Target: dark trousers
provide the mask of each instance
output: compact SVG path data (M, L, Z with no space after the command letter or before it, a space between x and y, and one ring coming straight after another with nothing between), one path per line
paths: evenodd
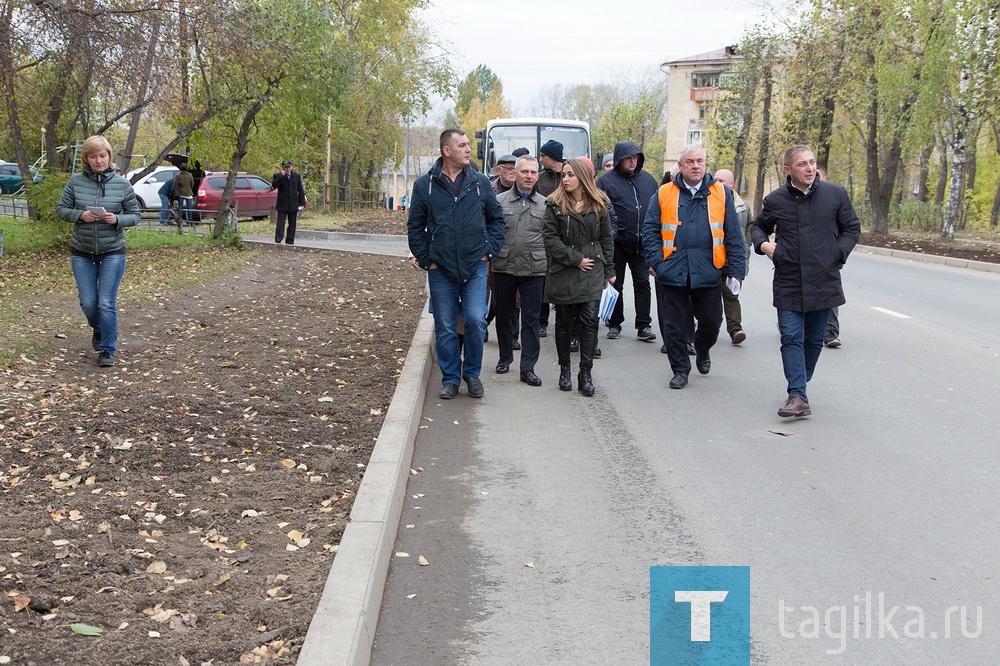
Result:
M687 343L689 339L691 322L696 319L697 326L693 336L695 349L698 354L706 354L717 341L723 318L721 285L709 288L693 289L689 287L675 287L656 284L657 301L663 303L665 316L664 335L668 358L673 372L689 374L691 370L690 358L687 352Z
M294 240L297 218L297 211L293 212L277 211L276 221L275 242L280 244L283 239L286 244L294 244ZM287 236L285 230L286 216L287 218Z
M622 296L625 278L626 268L630 271L634 294L635 317L635 326L637 331L650 326L652 322L651 313L651 296L650 277L647 263L641 253L629 249L618 243L614 243L614 263L616 278L613 286L620 294L608 323L609 327L621 328L624 318L623 300Z
M734 295L724 281L722 287L722 297L727 331L731 338L737 332L742 329L742 319L741 306L739 300L738 295Z
M558 359L560 366L570 366L570 345L574 320L579 319L580 325L580 368L585 369L592 369L594 351L597 341L599 300L581 303L565 305L555 305L556 320L555 325L555 337Z
M544 276L518 276L501 273L494 273L496 323L500 360L512 360L517 295L520 291L521 337L520 372L533 371L538 359L540 350L540 339L538 334L539 318L544 287Z
M824 344L835 339L839 339L839 306L831 308L824 338Z
M657 298L657 316L660 336L666 345L667 333L667 329L666 325L667 317L667 310L664 297L661 294L660 285L656 284L654 279L655 291ZM686 342L693 342L695 334L695 325L693 315L685 324L686 338Z

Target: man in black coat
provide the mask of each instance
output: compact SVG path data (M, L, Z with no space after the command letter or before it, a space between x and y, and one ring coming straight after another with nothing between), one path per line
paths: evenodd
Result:
M831 308L845 304L840 271L860 237L860 221L844 188L816 177L817 169L813 151L805 145L796 145L785 152L783 169L787 176L786 185L773 191L764 199L762 209L751 230L755 252L768 256L774 264L773 289L773 304L776 308L781 339L781 352L788 396L778 415L784 417L811 415L805 386L811 378L823 347L824 335Z
M282 240L289 245L294 244L294 239L298 212L308 207L303 183L299 174L292 171L292 161L284 160L281 166L281 171L273 175L271 185L272 189L277 189L276 209L277 215L275 237L275 242L280 244ZM285 230L286 217L287 219L287 236Z

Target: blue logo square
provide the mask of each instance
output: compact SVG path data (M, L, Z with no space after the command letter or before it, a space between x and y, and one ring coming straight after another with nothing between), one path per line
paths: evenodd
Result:
M711 567L651 566L650 572L650 666L750 666L750 568L745 566Z

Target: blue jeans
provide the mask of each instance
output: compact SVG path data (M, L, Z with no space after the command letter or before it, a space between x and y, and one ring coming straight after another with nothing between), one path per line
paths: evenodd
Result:
M464 284L450 279L438 269L428 270L428 280L435 324L435 336L437 360L442 373L442 384L460 385L462 378L475 378L480 376L486 328L487 300L487 261L480 261L475 271ZM464 345L459 345L458 322L459 316L464 326Z
M158 194L161 202L161 206L159 214L159 222L164 223L170 221L170 200L168 196L164 194Z
M114 354L117 346L118 328L116 300L118 289L126 267L126 258L124 253L100 255L93 257L72 256L72 267L78 290L81 308L87 319L88 324L101 336L100 349L101 353Z
M807 402L806 383L811 380L824 343L824 336L830 312L826 309L803 313L794 311L777 309L779 331L781 336L781 354L784 373L786 378L788 395L798 395Z
M194 209L194 197L178 197L178 216L185 222L189 222L193 219L190 211Z

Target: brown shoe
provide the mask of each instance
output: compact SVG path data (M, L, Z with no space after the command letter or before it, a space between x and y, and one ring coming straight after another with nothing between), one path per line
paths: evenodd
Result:
M798 395L790 395L786 401L783 407L778 410L777 414L781 417L799 417L812 414L809 404Z

